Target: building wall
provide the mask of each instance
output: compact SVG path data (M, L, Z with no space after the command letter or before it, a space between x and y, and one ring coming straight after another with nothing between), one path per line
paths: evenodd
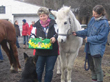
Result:
M38 16L29 15L31 16L24 15L26 16L14 16L14 21L17 20L19 25L21 35L22 33L22 23L23 25L22 21L23 19L27 19L26 20L29 25L30 26L32 22L32 21L36 21L34 22L38 21L39 17L38 19Z
M0 19L6 19L10 21L11 22L13 22L13 16L11 10L12 12L11 7L11 5L6 5L8 6L2 5L5 6L5 14L0 14ZM1 4L0 6L2 6Z
M21 33L22 31L22 20L25 19L27 20L27 22L29 25L29 27L32 21L37 21L38 20L37 11L39 8L39 6L30 4L29 3L21 2L14 0L9 0L11 1L5 0L0 0L0 6L5 6L5 14L0 14L0 19L5 19L13 23L14 25L14 21L17 20L19 24Z

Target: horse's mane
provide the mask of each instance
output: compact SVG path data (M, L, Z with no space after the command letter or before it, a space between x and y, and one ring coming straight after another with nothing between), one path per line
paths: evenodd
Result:
M74 29L73 31L76 31L81 30L81 27L79 22L76 18L73 12L70 10L69 15L70 13L70 19L72 22L72 24ZM78 27L76 28L74 28L74 27Z
M56 15L59 17L57 18L63 19L65 16L64 12L65 13L66 6L63 6L62 8L57 11L61 14Z

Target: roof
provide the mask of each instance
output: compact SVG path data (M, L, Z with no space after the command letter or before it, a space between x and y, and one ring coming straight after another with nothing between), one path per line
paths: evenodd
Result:
M13 0L7 1L9 0L0 0L0 6L9 6L11 9L12 14L37 14L37 12L40 7L40 6L33 5L31 4L18 1Z

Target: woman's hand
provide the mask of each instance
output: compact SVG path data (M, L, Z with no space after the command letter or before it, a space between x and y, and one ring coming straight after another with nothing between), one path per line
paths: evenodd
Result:
M56 41L55 37L53 37L50 39L52 44L53 43Z
M76 32L72 32L74 36L76 36Z
M87 44L87 38L86 36L85 41Z

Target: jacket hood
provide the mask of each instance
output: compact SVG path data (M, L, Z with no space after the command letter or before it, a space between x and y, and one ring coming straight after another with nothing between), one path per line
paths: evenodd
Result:
M93 18L97 21L102 20L107 20L106 16L102 16L98 18L94 18L96 17Z
M106 16L103 16L102 19L106 19L107 20Z

